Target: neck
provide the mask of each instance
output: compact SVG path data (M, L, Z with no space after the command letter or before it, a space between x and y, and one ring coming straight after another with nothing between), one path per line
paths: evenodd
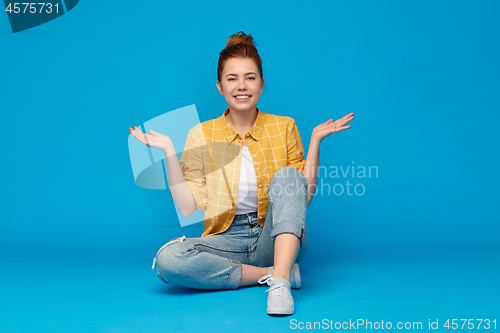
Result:
M257 108L255 108L251 111L241 112L230 111L227 115L226 118L231 126L238 132L249 131L253 126L256 120L257 116Z

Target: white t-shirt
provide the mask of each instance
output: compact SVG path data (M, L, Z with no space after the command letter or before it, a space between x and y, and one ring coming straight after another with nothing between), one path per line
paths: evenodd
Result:
M236 211L235 215L249 213L258 211L257 181L254 167L252 157L247 146L242 146L242 161L240 171L239 189L238 196Z

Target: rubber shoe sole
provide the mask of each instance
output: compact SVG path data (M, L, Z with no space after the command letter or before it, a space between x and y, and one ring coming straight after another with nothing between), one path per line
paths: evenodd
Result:
M294 314L294 307L292 308L276 308L272 310L271 311L268 307L267 310L267 314L272 315L290 315Z

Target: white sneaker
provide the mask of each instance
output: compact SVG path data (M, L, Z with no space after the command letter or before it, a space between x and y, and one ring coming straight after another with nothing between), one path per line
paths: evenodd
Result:
M290 273L290 280L291 288L294 289L300 289L301 287L301 280L299 268L298 263L294 263L294 264ZM273 271L274 267L272 266L268 268L268 274L271 276Z
M268 292L267 305L267 314L284 315L290 315L294 313L294 301L290 291L290 282L285 279L277 277L275 278L268 274L257 281L261 284L267 283L271 287L266 291Z

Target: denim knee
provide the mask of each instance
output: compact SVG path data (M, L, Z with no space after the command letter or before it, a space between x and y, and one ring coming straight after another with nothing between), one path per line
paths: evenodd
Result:
M287 166L278 170L274 175L269 186L269 187L277 185L275 184L280 184L284 186L291 183L290 180L299 179L305 187L306 192L308 187L307 179L303 173L299 171L295 168L291 166Z
M307 189L308 185L307 180L303 173L291 166L287 166L277 171L274 176L268 189L269 204L272 205L271 214L273 228L270 235L273 240L278 234L285 233L292 233L302 240L304 234L307 200Z
M157 266L157 275L163 282L168 283L172 283L171 281L179 280L178 279L181 272L181 268L183 264L179 258L178 254L184 252L184 246L183 242L185 237L175 239L162 246L155 257L155 261Z
M197 289L236 289L241 279L241 275L242 267L240 262L199 250L197 246L204 247L197 240L182 238L171 240L158 251L156 258L157 268L157 276L164 282L179 286Z

